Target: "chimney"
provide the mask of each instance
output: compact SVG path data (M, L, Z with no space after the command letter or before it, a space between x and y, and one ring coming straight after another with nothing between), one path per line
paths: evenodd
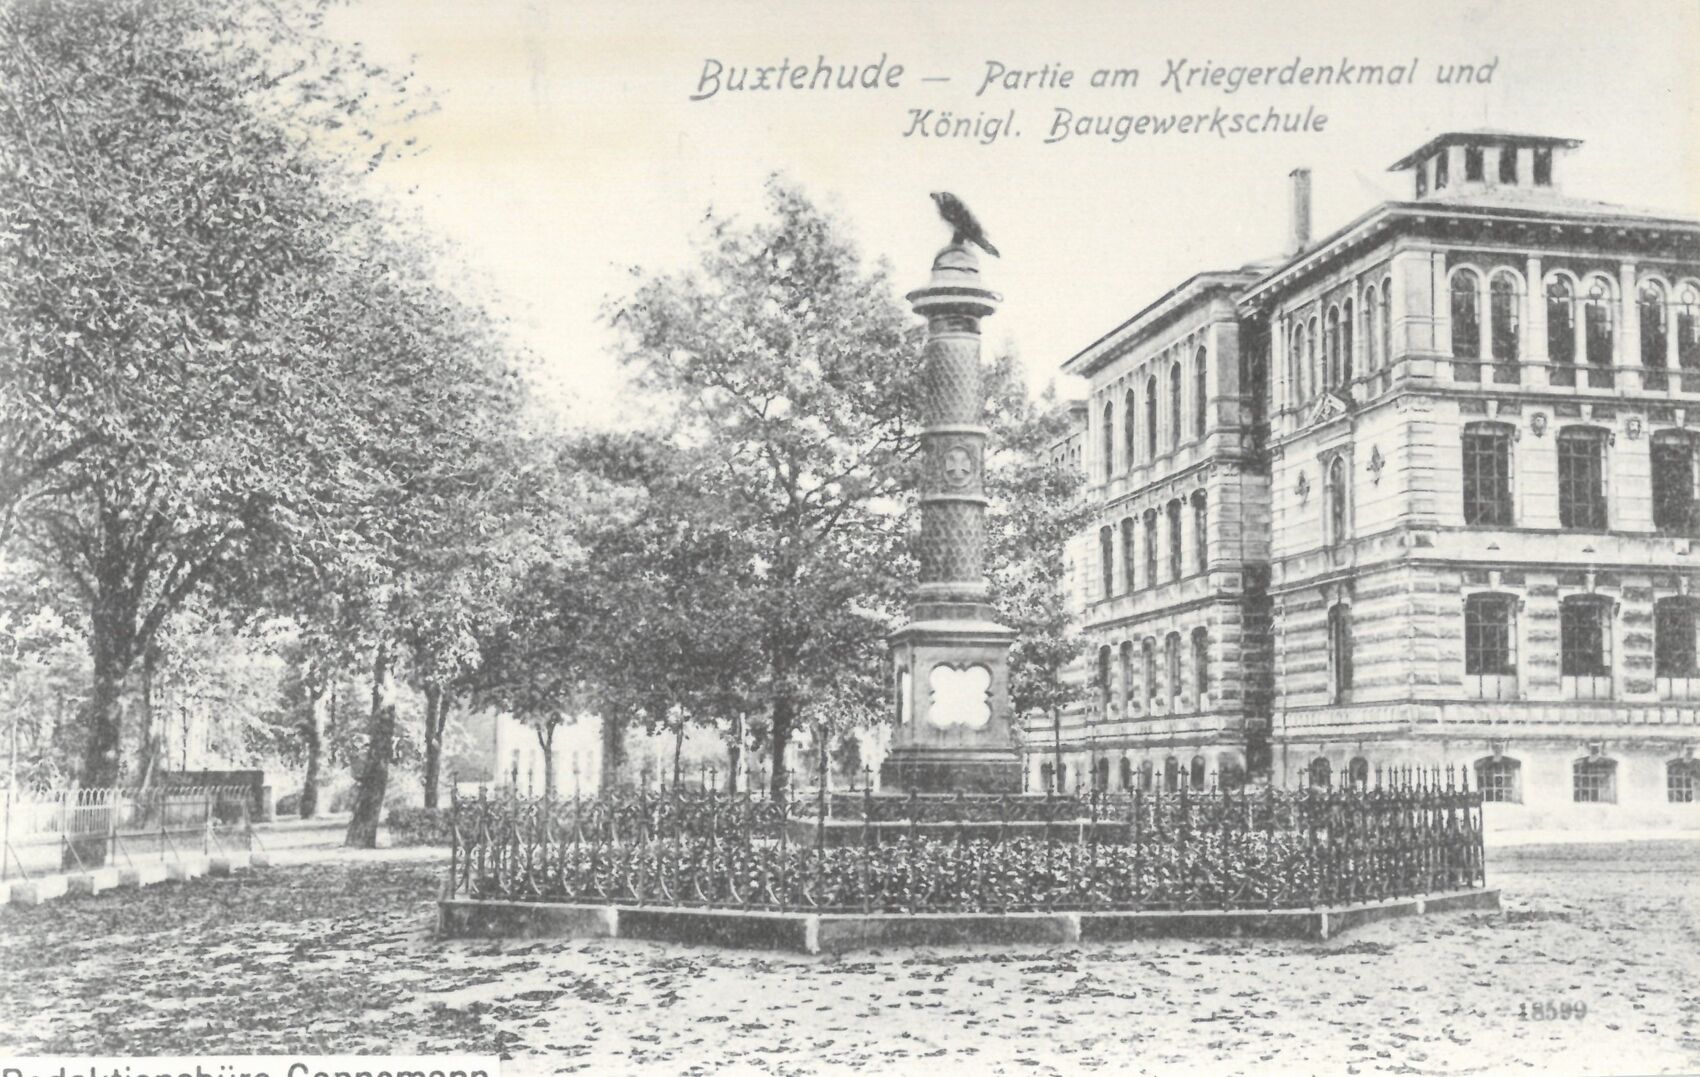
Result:
M1293 254L1305 249L1311 242L1311 174L1309 168L1295 168L1290 174L1292 198L1291 219L1291 245Z

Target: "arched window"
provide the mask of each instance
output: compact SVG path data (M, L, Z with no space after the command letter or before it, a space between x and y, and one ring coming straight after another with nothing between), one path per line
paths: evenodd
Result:
M1135 546L1135 537L1136 527L1134 519L1130 516L1122 518L1120 526L1123 562L1123 585L1126 592L1131 592L1136 589L1135 577L1137 562Z
M1662 534L1700 537L1700 467L1696 467L1697 436L1686 430L1660 430L1652 435L1650 447L1652 504L1655 529Z
M1449 182L1449 166L1450 152L1448 148L1443 148L1436 156L1434 160L1434 187L1436 191L1446 188Z
M1052 762L1047 761L1040 764L1040 779L1042 787L1047 790L1057 789L1055 782L1056 776L1056 769Z
M1109 645L1103 645L1098 649L1097 662L1097 674L1095 685L1098 696L1098 716L1102 719L1110 717L1112 697L1111 671L1112 653Z
M1576 761L1573 766L1573 801L1579 803L1616 803L1616 762L1603 757L1595 756Z
M1109 790L1110 762L1108 758L1100 757L1094 765L1093 787L1095 791L1102 792Z
M1346 465L1342 456L1336 455L1329 463L1326 475L1327 531L1325 536L1328 547L1336 547L1342 544L1347 537L1348 517L1348 497Z
M1366 758L1359 756L1355 756L1348 763L1348 781L1351 789L1362 792L1368 788L1369 778L1369 764Z
M1355 377L1354 366L1354 302L1348 298L1343 301L1341 308L1340 339L1340 363L1339 384L1344 392L1349 389Z
M1134 680L1133 642L1124 640L1118 647L1121 688L1121 696L1124 702L1123 715L1130 718L1134 715L1136 704L1136 692Z
M1574 291L1568 279L1561 276L1552 280L1547 286L1547 348L1549 361L1553 365L1549 371L1550 382L1555 385L1575 386L1574 365L1576 361L1576 315Z
M1201 439L1206 435L1208 426L1209 406L1208 366L1206 349L1201 346L1196 350L1194 363L1195 397L1194 403L1196 436Z
M1380 355L1381 364L1391 367L1394 359L1392 336L1392 317L1391 308L1392 286L1391 277L1384 277L1380 293L1380 314L1379 318L1381 338Z
M1316 395L1326 388L1326 380L1322 370L1321 337L1319 319L1314 316L1309 319L1306 336L1307 352L1305 359L1305 380L1312 396Z
M1199 573L1207 572L1209 565L1209 538L1207 500L1207 494L1201 490L1192 494L1193 522L1195 553L1195 571Z
M1700 392L1700 289L1690 283L1680 289L1675 310L1674 324L1676 336L1677 365L1682 372L1682 389L1686 392Z
M1331 388L1338 387L1342 382L1340 311L1339 306L1332 306L1328 309L1325 319L1325 361L1326 367L1325 384Z
M1145 542L1144 546L1145 576L1145 585L1149 588L1157 586L1158 582L1157 572L1158 556L1158 523L1156 509L1148 509L1144 516Z
M1123 449L1125 456L1125 467L1131 471L1136 459L1137 449L1136 417L1137 413L1134 389L1130 388L1124 393L1123 408Z
M1669 313L1666 291L1662 282L1649 280L1641 285L1638 301L1640 336L1640 360L1643 367L1643 386L1649 389L1662 390L1668 388L1669 340Z
M1349 702L1353 678L1351 619L1350 605L1338 603L1329 608L1327 616L1328 650L1332 702L1341 703Z
M1513 428L1507 424L1492 422L1469 422L1465 426L1462 438L1462 463L1463 511L1465 524L1479 526L1510 527L1513 521L1512 462Z
M1518 364L1521 357L1521 324L1522 294L1519 277L1504 269L1494 272L1489 281L1489 298L1490 354L1494 364L1494 382L1516 384L1519 380Z
M1157 452L1157 418L1158 410L1156 376L1149 376L1146 383L1146 455L1147 461L1155 459Z
M1484 180L1484 150L1482 146L1476 145L1467 145L1464 152L1465 181L1470 182L1480 182Z
M1455 361L1454 378L1461 381L1475 381L1480 379L1481 337L1480 276L1471 269L1462 268L1454 271L1450 284L1451 348Z
M1139 787L1142 792L1149 793L1153 791L1155 784L1155 768L1153 763L1150 759L1146 759L1141 762L1139 769Z
M1700 800L1700 760L1684 758L1672 760L1667 763L1667 798L1669 803L1694 803Z
M1517 760L1502 756L1492 756L1477 760L1474 765L1478 790L1485 802L1521 803L1520 774L1520 764Z
M1304 404L1304 323L1295 318L1287 336L1287 384L1292 387L1292 404Z
M1169 536L1169 579L1173 581L1181 579L1183 574L1183 557L1184 541L1182 531L1182 522L1181 501L1177 498L1170 501L1167 506L1167 519Z
M1477 593L1466 596L1464 613L1465 629L1464 633L1466 686L1479 698L1515 698L1517 694L1516 599L1509 594Z
M1170 447L1177 447L1181 442L1183 426L1182 394L1183 372L1179 362L1172 362L1170 369Z
M1566 427L1558 433L1556 440L1558 472L1560 523L1565 528L1583 530L1605 530L1608 525L1605 458L1607 431L1586 427Z
M1132 791L1134 786L1134 769L1131 760L1124 755L1120 760L1119 767L1119 781L1121 791L1126 792Z
M1199 709L1204 709L1208 698L1210 685L1209 676L1209 647L1208 630L1201 626L1192 631L1191 638L1195 693L1198 701Z
M1385 360L1382 350L1379 297L1378 289L1372 284L1367 287L1364 296L1364 303L1366 358L1366 373L1372 373L1379 370Z
M1329 762L1325 757L1319 756L1313 759L1307 769L1307 779L1310 786L1316 789L1326 789L1331 788L1331 767Z
M1589 366L1588 385L1595 388L1611 388L1614 384L1613 370L1615 339L1615 299L1610 281L1601 275L1590 279L1584 313L1585 358Z
M1181 638L1179 632L1172 632L1165 638L1166 693L1169 702L1171 714L1178 712L1182 707L1183 691L1181 676Z
M1144 688L1147 714L1153 713L1153 706L1159 695L1157 681L1156 654L1156 646L1154 637L1148 637L1142 641L1142 676Z
M1205 758L1201 755L1195 755L1190 764L1190 785L1193 790L1201 790L1205 788L1207 775Z
M1101 572L1102 599L1106 600L1113 596L1114 572L1114 541L1112 527L1102 526L1099 533Z
M1114 472L1114 441L1115 435L1113 402L1106 402L1103 409L1102 433L1103 475L1106 482Z
M1567 698L1592 700L1611 698L1612 640L1612 603L1608 598L1592 595L1574 595L1563 598L1560 604L1561 654L1561 673Z
M1164 760L1164 789L1168 792L1178 792L1180 781L1180 767L1177 757L1170 755Z

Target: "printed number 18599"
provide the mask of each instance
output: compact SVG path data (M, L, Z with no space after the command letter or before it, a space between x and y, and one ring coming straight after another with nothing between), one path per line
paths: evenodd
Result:
M1587 1004L1580 1001L1574 1002L1568 1001L1560 1002L1546 1001L1525 1001L1519 1005L1519 1018L1526 1020L1579 1020L1585 1017L1587 1010Z

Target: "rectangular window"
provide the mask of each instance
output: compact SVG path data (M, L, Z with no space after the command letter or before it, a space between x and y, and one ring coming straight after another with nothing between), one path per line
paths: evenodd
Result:
M1506 145L1501 148L1499 156L1498 176L1501 184L1515 185L1518 181L1518 148L1514 145Z
M1157 698L1155 643L1151 637L1142 642L1142 671L1144 694L1148 713L1150 713L1153 704Z
M1591 759L1577 762L1573 768L1573 801L1579 803L1615 803L1615 764L1609 760Z
M1662 678L1690 678L1700 675L1700 657L1697 653L1697 611L1700 605L1692 601L1674 597L1660 600L1655 603L1655 630L1654 643L1656 676Z
M1434 187L1437 191L1445 188L1449 181L1449 149L1443 148L1435 159Z
M1610 674L1610 651L1609 606L1606 601L1587 598L1566 599L1561 605L1561 675L1573 677L1601 677Z
M1479 182L1484 180L1484 152L1481 146L1466 146L1464 158L1466 181Z
M1517 784L1519 766L1516 761L1506 758L1481 760L1477 765L1478 787L1484 802L1513 803L1521 802Z
M1539 147L1534 150L1533 159L1533 183L1538 186L1550 186L1552 182L1552 149L1548 147Z
M1667 797L1669 803L1694 803L1697 799L1697 789L1700 789L1700 763L1692 760L1676 760L1667 764Z
M1511 477L1511 433L1508 427L1496 425L1467 428L1463 436L1463 490L1465 523L1470 525L1508 527L1513 523Z
M1651 447L1651 470L1654 526L1661 534L1678 535L1697 535L1696 505L1697 497L1694 441L1681 433L1661 432L1654 436Z
M1503 676L1516 674L1513 623L1513 598L1505 595L1471 595L1466 602L1465 629L1465 666L1467 674L1482 676Z
M1603 530L1607 525L1607 508L1604 481L1604 436L1595 430L1567 430L1560 432L1557 441L1560 517L1561 526L1572 529Z

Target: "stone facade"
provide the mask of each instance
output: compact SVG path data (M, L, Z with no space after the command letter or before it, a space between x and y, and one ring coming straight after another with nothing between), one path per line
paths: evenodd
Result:
M1180 783L1243 764L1276 782L1373 780L1375 767L1455 765L1488 782L1499 825L1700 826L1700 667L1694 642L1700 609L1700 477L1700 223L1569 197L1559 188L1559 163L1575 141L1487 133L1442 135L1393 166L1410 174L1414 199L1382 204L1318 243L1307 236L1306 175L1300 172L1292 254L1189 280L1064 365L1091 383L1082 439L1096 521L1069 549L1083 625L1095 648L1082 671L1094 698L1055 729L1029 725L1029 775L1044 782L1060 753L1069 786L1081 781ZM1171 570L1175 501L1180 501L1180 573ZM1170 690L1173 636L1180 636L1180 690ZM1155 641L1155 699L1145 650Z

